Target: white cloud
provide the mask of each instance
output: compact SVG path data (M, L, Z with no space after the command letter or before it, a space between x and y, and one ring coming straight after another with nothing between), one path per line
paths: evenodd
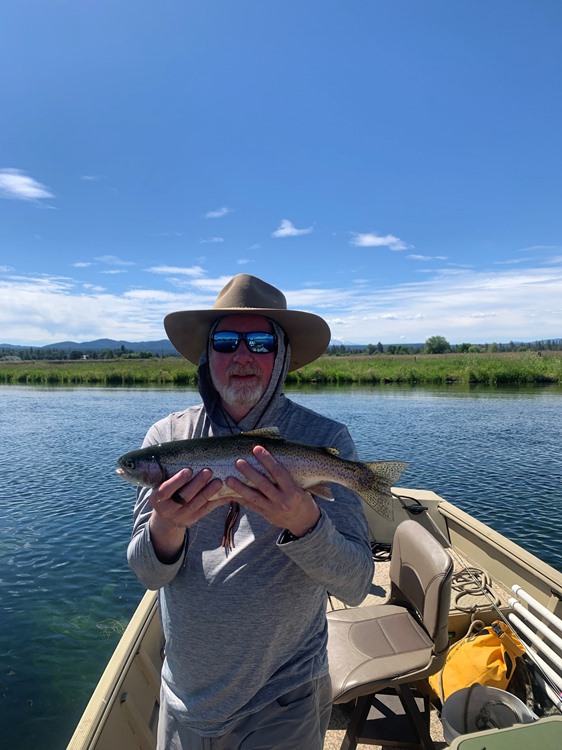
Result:
M232 209L225 207L221 207L221 208L214 210L209 211L203 215L205 219L221 218L225 216L230 213L231 213Z
M5 265L0 265L0 273L11 273L15 270L13 267Z
M81 180L89 182L96 182L101 181L106 179L106 175L82 175L80 178Z
M554 263L548 267L518 269L505 267L486 272L446 268L433 271L431 277L400 284L382 284L374 278L364 286L349 282L338 287L301 285L290 289L283 287L290 308L316 312L328 320L334 337L358 343L407 341L422 342L432 335L444 335L451 343L546 339L559 337L562 327L562 267ZM164 338L162 320L168 312L183 309L203 309L211 307L218 292L231 276L208 277L202 267L155 266L149 271L164 277L160 288L132 287L113 293L68 277L11 275L7 272L0 276L0 313L2 342L39 345L67 339L81 341L106 337L136 341Z
M522 257L524 258L516 259L511 259L500 261L494 261L495 266L496 265L518 265L524 263L529 262L530 258L528 257Z
M204 239L200 240L200 244L209 244L220 243L224 242L224 238L222 237L210 237L212 238Z
M534 245L527 247L523 248L518 252L537 251L547 251L551 252L554 251L556 252L562 249L562 245Z
M379 235L375 233L353 233L353 237L350 242L350 244L360 247L387 247L394 251L399 251L409 249L414 246L409 245L399 238L391 234L383 235Z
M427 261L438 260L442 261L447 260L447 256L427 256L415 254L410 254L405 257L408 259L418 261Z
M137 264L131 261L127 261L123 260L116 256L110 255L101 256L95 257L95 260L100 263L117 266L133 266Z
M27 175L21 170L8 168L0 169L0 197L34 202L42 199L54 197L44 185Z
M200 291L205 291L215 295L211 298L209 307L215 301L215 297L218 292L222 290L225 285L230 281L231 277L229 274L214 278L202 278L194 279L192 283L192 287Z
M294 226L291 221L287 219L283 219L278 229L272 232L271 236L276 238L291 237L309 234L313 232L313 227L309 227L304 229L299 229Z
M149 272L162 275L172 275L170 274L182 275L196 278L201 276L205 273L203 268L199 266L186 267L168 266L154 266L146 269Z

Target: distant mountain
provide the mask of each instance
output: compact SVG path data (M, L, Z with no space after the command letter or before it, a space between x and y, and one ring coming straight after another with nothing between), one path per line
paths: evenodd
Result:
M123 347L130 352L150 352L154 354L180 356L168 339L153 341L133 342L121 340L103 339L81 342L71 341L63 341L41 346L30 346L6 344L0 344L0 350L27 350L32 349L44 351L56 350L68 353L72 351L81 351L85 352L92 351L117 350ZM364 349L366 345L349 342L343 339L332 339L329 346L344 346L348 349Z
M175 355L179 356L177 351L170 342L169 340L165 339L154 341L132 342L121 340L101 339L91 341L81 342L66 341L54 343L42 346L28 346L5 344L0 344L0 349L17 351L22 350L36 349L44 351L49 350L57 350L67 352L80 350L85 352L90 351L116 350L122 347L131 352L151 352L152 354L167 355Z
M119 350L122 346L130 353L149 352L154 355L167 356L180 356L168 339L149 341L134 342L104 338L95 340L82 342L66 341L39 346L4 344L0 343L0 351L11 351L15 354L21 350L29 351L29 349L45 351L54 350L67 353L74 351L81 351L85 353L95 351L112 350ZM559 349L562 345L562 338L556 338L540 341L529 342L513 341L509 345L518 346L528 346L539 349L547 341ZM328 350L332 347L344 347L349 350L364 350L367 344L359 344L350 342L344 339L333 338L330 343ZM413 352L423 351L424 343L413 343L405 344L400 345ZM507 344L497 344L501 348L507 348ZM384 348L386 352L389 345L385 343Z

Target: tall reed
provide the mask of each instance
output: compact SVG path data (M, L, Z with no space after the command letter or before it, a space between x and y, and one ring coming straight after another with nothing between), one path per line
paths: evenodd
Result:
M524 352L520 353L417 355L382 355L324 356L315 362L289 374L287 380L288 384L388 384L392 383L418 385L429 384L481 384L490 386L562 383L562 352L542 353ZM109 360L0 362L0 383L9 384L66 385L96 385L119 386L152 385L195 386L197 382L197 368L178 356L166 358Z

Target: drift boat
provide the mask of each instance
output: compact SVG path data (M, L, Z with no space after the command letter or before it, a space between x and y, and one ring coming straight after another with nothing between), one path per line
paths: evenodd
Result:
M529 724L517 723L510 727L460 735L449 741L445 739L440 714L442 707L439 701L427 701L431 738L436 748L458 748L464 750L535 748L559 750L562 746L562 574L521 547L431 491L394 488L394 521L383 518L365 505L377 565L371 592L361 607L386 600L389 591L388 564L384 558L391 545L397 525L407 519L413 519L429 532L449 551L454 563L453 586L448 623L451 643L463 637L475 618L488 625L499 618L510 624L526 648L524 659L542 686L543 702L537 710L537 720ZM147 591L130 621L96 688L68 745L69 750L155 750L160 683L164 643L158 615L156 593ZM350 714L339 706L335 706L324 746L325 750L346 747L344 738ZM329 610L344 609L345 605L329 596ZM402 747L419 747L412 738L403 740Z

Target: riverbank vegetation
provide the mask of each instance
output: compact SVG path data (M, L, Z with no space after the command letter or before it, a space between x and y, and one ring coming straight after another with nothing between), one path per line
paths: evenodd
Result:
M498 386L507 385L562 384L562 352L539 352L522 352L443 354L391 355L387 354L342 356L325 355L315 362L289 374L286 383L295 385L318 384L340 385L361 384L399 384L420 385L453 384ZM195 386L197 382L197 368L178 356L158 358L121 358L113 360L81 360L0 362L0 384L136 386Z
M107 339L102 339L95 342L36 347L16 346L5 345L0 347L0 361L24 361L97 360L164 358L178 355L168 340L132 344L127 344ZM362 355L412 355L453 353L460 354L532 352L562 352L562 338L537 340L530 342L487 343L481 344L462 343L452 345L442 336L437 335L429 337L423 344L370 344L365 345L331 343L326 352L330 356L344 357Z

